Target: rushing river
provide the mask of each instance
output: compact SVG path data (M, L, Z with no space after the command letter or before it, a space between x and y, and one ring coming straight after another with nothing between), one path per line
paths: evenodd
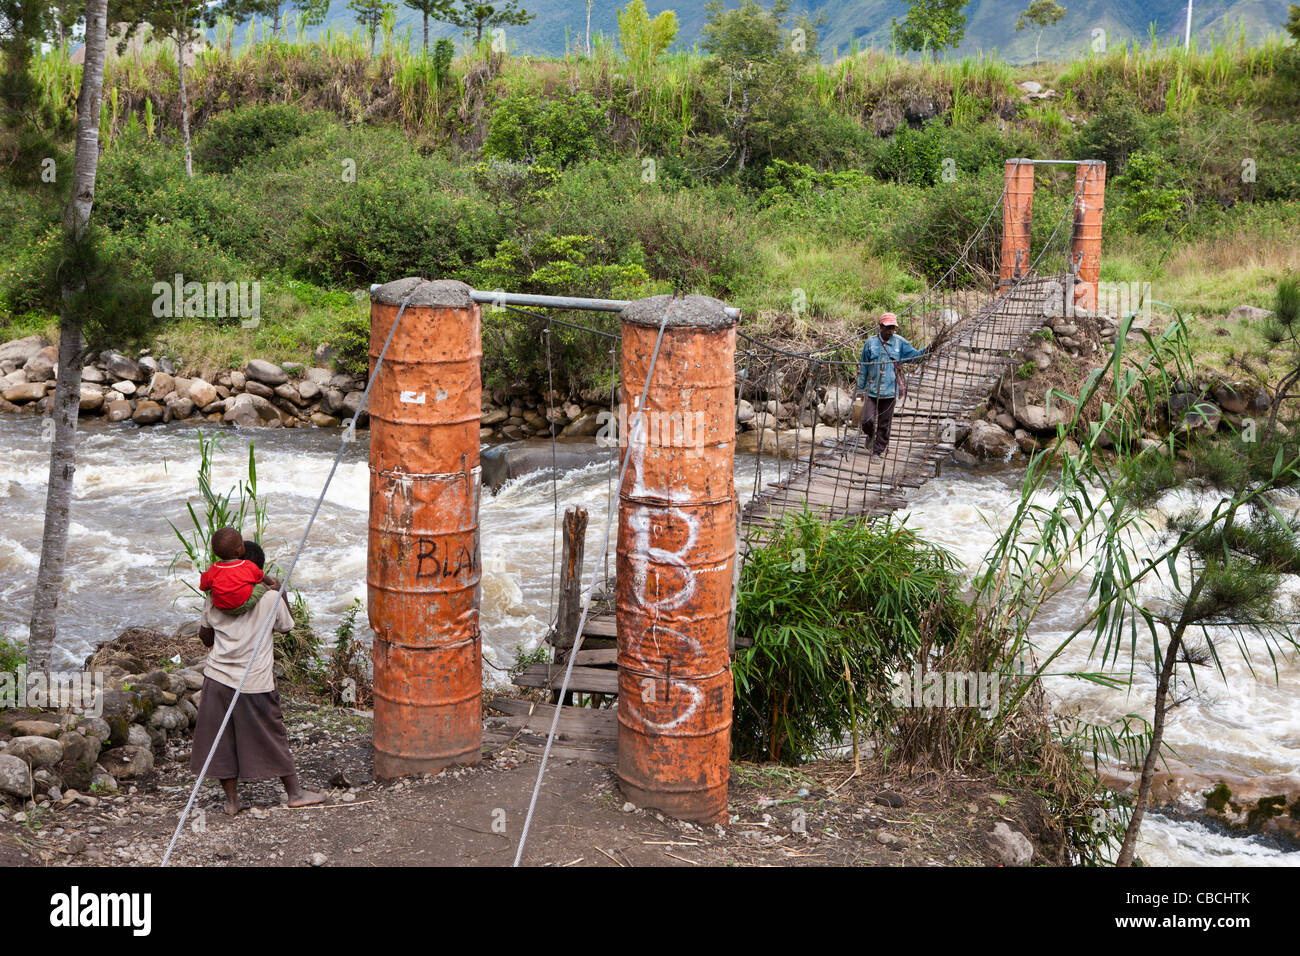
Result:
M169 522L187 530L186 501L197 502L198 449L193 428L180 425L143 429L86 422L79 432L67 586L60 607L60 649L64 664L79 664L94 647L132 624L173 628L193 615L194 597L184 583L199 572L173 562L180 546ZM1233 648L1224 648L1225 681L1209 668L1201 676L1206 692L1173 712L1166 735L1185 763L1243 774L1300 774L1300 661L1281 660L1276 684L1266 658L1258 653L1256 677ZM496 496L484 492L481 510L483 572L482 609L486 682L498 681L521 647L531 651L546 628L552 601L553 498L551 478L540 475L509 482ZM365 599L368 479L366 433L358 433L358 440L347 447L292 582L307 595L317 631L328 637L354 599ZM32 417L0 416L0 633L25 640L40 543L49 447L40 441L40 422ZM1010 469L964 470L950 466L943 476L915 493L907 517L911 526L976 568L1017 498L1018 473ZM255 434L259 492L271 520L265 540L271 559L287 564L338 449L339 433L319 430L275 430ZM1140 854L1151 865L1300 865L1300 853L1285 853L1256 839L1230 837L1201 824L1159 815L1147 816ZM1096 720L1149 711L1154 678L1139 666L1132 692L1110 690L1081 680L1049 678L1054 706ZM589 509L588 574L599 558L610 494L611 468L601 465L568 472L556 481L560 508L577 503ZM1035 623L1035 642L1050 648L1072 628L1086 597L1085 583L1049 603ZM213 468L213 486L221 493L245 476L248 435L227 432ZM1053 670L1097 669L1081 640ZM752 465L738 465L737 488L744 501L754 490Z

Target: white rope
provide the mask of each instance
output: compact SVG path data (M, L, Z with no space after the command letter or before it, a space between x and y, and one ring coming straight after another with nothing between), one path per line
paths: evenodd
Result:
M251 667L245 668L220 725L161 863L161 867L166 867L209 768L217 747L228 724ZM346 431L290 564L280 584L280 595L287 595L291 577L345 450L355 437L355 418ZM415 288L403 300L357 407L357 414L367 406L367 400L395 332ZM269 615L249 661L255 660L265 643L276 615Z
M617 498L608 508L602 547L602 559L593 568L590 587L587 592L576 632L574 645L570 653L540 765L537 779L531 796L513 867L519 867L557 727L575 660L581 646L583 632L594 593L601 564L608 552L611 527L617 510ZM630 420L627 450L620 467L618 487L621 488L631 455L634 441L641 426L645 402L666 326L668 316L666 310L658 334L640 399Z

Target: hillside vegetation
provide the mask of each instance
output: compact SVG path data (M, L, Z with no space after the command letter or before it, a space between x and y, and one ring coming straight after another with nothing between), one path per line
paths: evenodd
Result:
M676 290L712 294L742 307L750 324L786 338L816 338L866 326L870 312L901 303L946 269L993 208L1007 157L1101 158L1109 164L1102 279L1151 282L1154 297L1212 321L1243 302L1266 306L1279 276L1300 267L1300 59L1292 45L1227 43L1194 54L1124 48L1066 63L1017 68L988 57L922 65L871 52L828 63L787 50L781 21L754 12L718 21L708 53L675 54L635 63L604 43L590 57L530 58L493 53L487 44L448 63L383 36L373 57L362 34L314 43L237 41L231 29L186 72L195 133L195 177L186 178L182 159L177 71L172 49L153 46L109 63L102 125L104 147L94 213L113 270L134 280L142 334L197 365L241 364L250 355L300 360L325 341L354 363L363 361L368 284L415 274L462 279L478 288L626 297ZM0 187L9 225L0 238L0 321L4 337L52 327L58 303L47 276L58 242L59 187L10 175ZM263 319L258 327L201 319L147 320L153 282L260 281ZM487 314L484 349L490 381L544 380L540 326L511 313ZM557 334L557 367L574 390L608 377L608 357L593 336ZM1070 167L1039 167L1034 226L1045 237L1066 207L1073 178ZM36 64L49 110L71 112L80 69L55 51ZM997 230L975 261L996 262ZM1028 79L1053 92L1030 97L1016 85ZM70 143L57 182L70 178Z

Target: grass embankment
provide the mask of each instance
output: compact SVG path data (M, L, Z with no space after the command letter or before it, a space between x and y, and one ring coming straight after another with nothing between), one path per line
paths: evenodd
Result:
M369 58L364 37L330 36L317 45L266 39L238 46L228 33L189 71L197 176L183 173L176 68L168 49L152 47L108 65L96 217L106 232L106 253L146 292L158 280L260 281L263 322L254 329L197 318L161 320L145 333L164 350L201 369L240 364L251 355L306 362L316 344L330 342L353 364L364 364L367 284L412 274L460 278L482 288L636 297L671 290L704 292L738 304L754 327L814 338L864 326L867 314L914 296L946 269L986 217L1001 188L1002 161L1011 156L1104 158L1109 163L1103 280L1151 282L1153 296L1199 315L1206 330L1238 303L1267 304L1278 277L1298 264L1294 229L1300 218L1300 57L1282 44L1219 43L1203 54L1123 48L1072 63L1017 67L989 57L920 65L872 52L769 71L743 118L719 58L684 52L636 67L603 43L588 57L544 59L467 51L446 70L391 37ZM48 255L56 246L55 188L8 184L0 199L17 214L0 242L0 321L4 335L51 330L57 300L41 290ZM539 325L503 312L489 315L484 330L489 384L545 379ZM555 334L556 366L574 389L608 375L603 346L578 332ZM1072 180L1069 167L1039 167L1034 236L1040 245L1066 205ZM79 70L56 52L38 62L46 99L55 110L71 109ZM1225 361L1247 342L1232 328L1204 333L1207 353ZM1054 99L1027 99L1014 84L1030 78L1060 92ZM986 268L997 262L997 229L970 258Z

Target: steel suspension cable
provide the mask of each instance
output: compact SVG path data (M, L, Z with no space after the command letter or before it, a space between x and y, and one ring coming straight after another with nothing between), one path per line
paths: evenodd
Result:
M591 586L585 597L575 636L574 645L569 655L542 757L536 782L531 795L513 866L518 867L521 861L553 743L572 672L582 641L582 637L594 593L600 562L592 571ZM668 321L668 315L666 311L661 322L642 392L629 428L628 445L620 467L618 485L620 490L632 455L633 437L639 427L644 432L642 421L646 399ZM617 509L617 499L608 510L602 546L602 561L608 552L611 528Z

